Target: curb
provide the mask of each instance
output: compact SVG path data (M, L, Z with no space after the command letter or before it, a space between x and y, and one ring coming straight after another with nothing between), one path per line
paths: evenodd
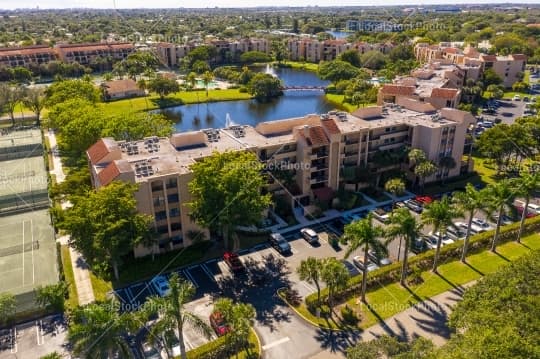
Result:
M276 290L276 294L281 300L287 304L287 305L295 314L308 323L312 326L319 329L327 330L335 332L341 332L346 331L343 329L330 328L328 327L322 326L314 322L302 314L292 305L284 298L279 294L280 289L281 290L286 288L283 287Z
M256 330L255 331L254 327L251 327L251 330L254 334L257 341L258 351L259 354L258 358L262 358L263 356L262 349L262 345Z

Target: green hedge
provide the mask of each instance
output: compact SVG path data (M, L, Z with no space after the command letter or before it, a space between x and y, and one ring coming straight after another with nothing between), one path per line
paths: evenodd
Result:
M397 262L368 273L367 287L368 289L377 285L384 285L397 282L399 280L401 272L401 263ZM479 252L488 248L492 241L494 234L494 230L475 235L470 237L468 253L471 254ZM359 295L361 291L362 273L349 279L346 289L336 294L335 300L342 302L348 299L352 296ZM440 251L440 264L458 259L460 258L464 241L457 241L455 243L442 247ZM416 268L423 271L431 268L433 261L435 250L430 250L416 256L409 258L409 268ZM500 228L498 243L499 244L513 240L517 238L520 223L518 222ZM540 215L526 220L523 236L525 235L540 231ZM317 293L312 293L305 298L306 306L312 311L317 307ZM326 302L328 298L328 290L325 288L321 290L321 301Z
M209 342L199 347L194 349L187 352L187 359L210 359L227 357L228 351L225 344L225 337L220 337L217 339Z

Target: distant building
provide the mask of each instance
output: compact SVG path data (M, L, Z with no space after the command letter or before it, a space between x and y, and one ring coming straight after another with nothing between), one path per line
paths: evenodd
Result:
M388 21L380 20L376 20L364 19L362 20L347 20L345 26L348 31L352 31L373 32L391 32L400 31L400 25Z
M93 64L100 59L105 59L112 63L118 61L126 59L128 55L135 51L134 45L130 43L87 43L85 44L57 44L55 47L59 57L62 61L67 63L76 62L82 65L89 65Z
M344 40L327 40L321 41L310 38L292 38L288 40L287 44L289 55L289 59L293 61L305 61L315 63L322 61L331 61L336 59L339 55L348 50L355 50L361 54L374 50L386 54L395 46L390 43L377 43L371 44L363 42L351 43Z
M124 79L122 80L118 80L103 82L101 86L106 100L114 100L135 97L145 96L145 91L138 87L137 83L133 80L129 79Z
M44 45L40 45L38 46L10 47L6 48L0 48L0 66L9 67L23 67L27 68L31 65L39 65L46 64L57 59L57 54L54 49Z

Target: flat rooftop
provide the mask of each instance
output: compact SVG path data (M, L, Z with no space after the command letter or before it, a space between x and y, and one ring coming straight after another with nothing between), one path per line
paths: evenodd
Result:
M4 129L0 131L0 148L5 148L9 149L10 147L27 145L40 144L42 143L42 138L40 129L34 129L16 130L16 131Z

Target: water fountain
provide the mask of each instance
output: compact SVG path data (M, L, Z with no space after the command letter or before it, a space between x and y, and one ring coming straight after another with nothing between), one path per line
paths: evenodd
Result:
M273 68L270 64L268 64L266 65L265 74L268 74L274 77L278 77L277 76Z

